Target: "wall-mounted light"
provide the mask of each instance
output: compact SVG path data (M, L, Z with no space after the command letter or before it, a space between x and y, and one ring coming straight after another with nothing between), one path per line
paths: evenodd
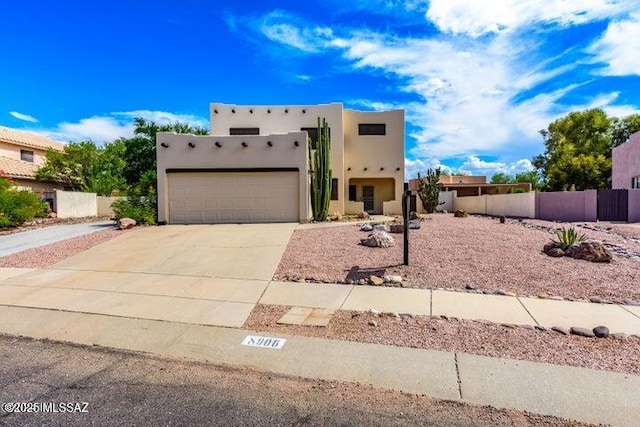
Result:
M216 141L215 144L216 147L220 148L222 146L220 142L218 141Z
M162 147L166 148L170 147L169 146L167 143L163 142L161 144Z
M253 109L250 109L249 111L252 115L253 113Z
M233 109L230 111L235 114L237 112L235 111L237 110Z
M284 112L287 113L288 113L288 109L285 109Z
M380 171L383 171L384 169L384 167L382 167L381 166Z
M369 169L366 167L365 166L364 171L367 171Z
M194 148L195 146L196 145L192 142L189 142L188 144L190 148Z
M299 142L298 141L294 141L294 144L297 148L299 146Z
M214 109L214 113L217 114L218 114L218 110L216 109Z
M242 142L242 144L241 144L243 148L247 148L247 143L246 142Z
M397 166L396 171L400 171L400 169L402 168L398 167Z
M267 141L267 145L270 147L274 146L273 145L271 141Z

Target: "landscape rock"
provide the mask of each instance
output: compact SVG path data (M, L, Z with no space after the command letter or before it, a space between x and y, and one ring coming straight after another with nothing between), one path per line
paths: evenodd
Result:
M370 232L373 231L373 226L370 224L363 224L360 229L360 231Z
M566 255L575 259L581 259L592 262L611 262L613 258L611 252L604 247L600 242L583 242L581 244L571 246L565 251Z
M495 291L496 296L497 295L506 296L507 294L507 292L506 291L502 289L499 289Z
M561 257L565 256L565 252L561 249L557 243L553 242L548 242L550 243L545 244L543 248L543 252L549 256L556 257Z
M377 322L373 320L369 320L371 321L368 321L368 325L372 327L376 327L377 326Z
M625 305L634 306L638 306L640 305L637 301L629 299L625 299L624 302Z
M572 327L570 330L571 334L586 337L595 337L595 335L593 331L589 329L580 327Z
M367 219L371 216L365 211L363 211L358 214L358 218L363 219Z
M592 331L596 337L601 338L607 338L610 334L610 333L609 329L605 326L598 326L592 329Z
M408 228L411 229L420 229L421 226L419 221L414 219L415 220L410 220L408 223Z
M57 218L57 213L55 212L50 212L47 214L47 218Z
M391 224L389 227L389 232L391 233L400 234L404 232L404 224Z
M389 232L390 230L389 226L385 224L377 224L373 226L373 231L382 231Z
M135 226L136 226L137 222L134 220L130 218L121 218L120 220L119 218L117 225L117 229L122 230L129 229Z
M385 283L402 283L403 279L402 276L396 275L386 275L388 276L384 276L383 279Z
M418 212L413 211L409 212L409 219L412 220L418 220L419 218L419 217L417 213Z
M475 285L469 284L468 284L464 287L469 290L474 290L476 289Z
M390 247L395 245L395 241L391 235L384 231L374 231L365 239L361 239L361 245L369 247L376 247L385 248Z
M629 335L625 333L612 333L614 334L610 334L610 338L611 337L615 339L628 339L629 337Z
M552 330L562 334L565 335L569 335L571 332L572 331L568 328L560 326L555 326L551 328Z
M467 217L468 217L468 213L466 211L462 210L456 210L454 213L454 217L462 218Z
M384 279L374 275L371 275L368 280L370 285L379 286L383 285L384 281Z

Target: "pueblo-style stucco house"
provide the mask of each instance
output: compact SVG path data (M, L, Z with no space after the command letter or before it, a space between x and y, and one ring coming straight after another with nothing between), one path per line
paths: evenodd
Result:
M64 144L36 134L0 126L0 176L10 179L18 188L30 190L39 193L50 192L56 189L62 189L62 185L58 183L45 182L36 180L36 170L45 163L47 149L51 148L60 151L64 151Z
M628 141L612 149L612 189L640 189L640 132L636 132L630 136Z
M307 106L244 106L214 103L210 105L211 135L200 136L159 132L156 139L158 176L158 216L161 223L307 222L311 217L308 143L313 148L317 138L317 121L319 117L327 120L331 136L332 190L329 213L355 214L365 211L374 214L400 213L404 179L404 111L368 112L345 110L341 103Z

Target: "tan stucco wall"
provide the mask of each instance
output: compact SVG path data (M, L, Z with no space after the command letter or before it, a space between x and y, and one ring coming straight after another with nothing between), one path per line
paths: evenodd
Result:
M229 128L244 128L259 127L261 135L284 134L291 132L299 132L301 128L316 128L318 117L326 119L331 133L331 161L332 177L339 179L339 189L338 200L330 203L330 212L344 212L345 187L341 184L344 180L344 150L343 107L341 103L336 103L316 105L293 105L259 106L210 103L211 135L229 135Z
M380 210L386 213L399 213L401 209L401 199L404 187L404 158L405 136L404 110L399 110L384 112L364 112L345 110L343 115L345 134L344 175L343 190L348 197L348 183L354 179L363 180L381 178L390 178L394 180L393 200L383 205L383 200L378 200L377 193L373 193L377 211L380 202ZM386 135L358 135L358 124L371 124L382 123L386 124Z
M158 172L158 221L168 221L168 188L167 169L208 169L287 168L294 167L299 169L300 222L308 221L310 217L310 206L307 144L304 132L293 132L285 134L262 136L197 136L185 134L158 133L156 140ZM217 148L214 143L219 141L222 147ZM242 148L242 142L247 142L247 148ZM162 147L162 143L168 144L168 148ZM267 145L268 141L272 142L272 148ZM295 146L294 141L299 141L299 146ZM193 143L195 147L189 147L189 142Z
M72 192L57 190L55 191L54 206L54 210L57 214L57 218L71 218L97 216L97 193Z
M5 157L17 160L21 160L21 150L32 151L34 154L34 163L38 165L42 165L45 163L46 155L46 151L35 148L29 147L22 147L18 145L0 141L0 155Z
M363 186L374 186L374 214L391 213L397 213L401 212L400 196L396 196L396 188L394 180L391 178L352 178L348 183L348 185L356 185L356 202L362 202L362 190ZM400 212L385 212L383 202L396 201L399 203ZM357 214L362 211L348 211L347 214Z

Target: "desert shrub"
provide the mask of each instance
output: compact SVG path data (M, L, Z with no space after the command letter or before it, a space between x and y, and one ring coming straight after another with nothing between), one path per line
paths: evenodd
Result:
M559 245L564 250L571 246L582 242L586 240L586 236L577 232L573 227L566 229L564 227L561 229L556 231L556 235L558 239L553 241Z
M156 198L155 191L152 190L143 195L134 190L127 197L114 201L112 205L113 210L117 219L126 218L130 218L139 223L154 224L156 217Z
M18 226L33 219L34 217L46 215L46 203L40 200L39 196L29 191L18 190L6 179L0 177L0 227L9 227Z

